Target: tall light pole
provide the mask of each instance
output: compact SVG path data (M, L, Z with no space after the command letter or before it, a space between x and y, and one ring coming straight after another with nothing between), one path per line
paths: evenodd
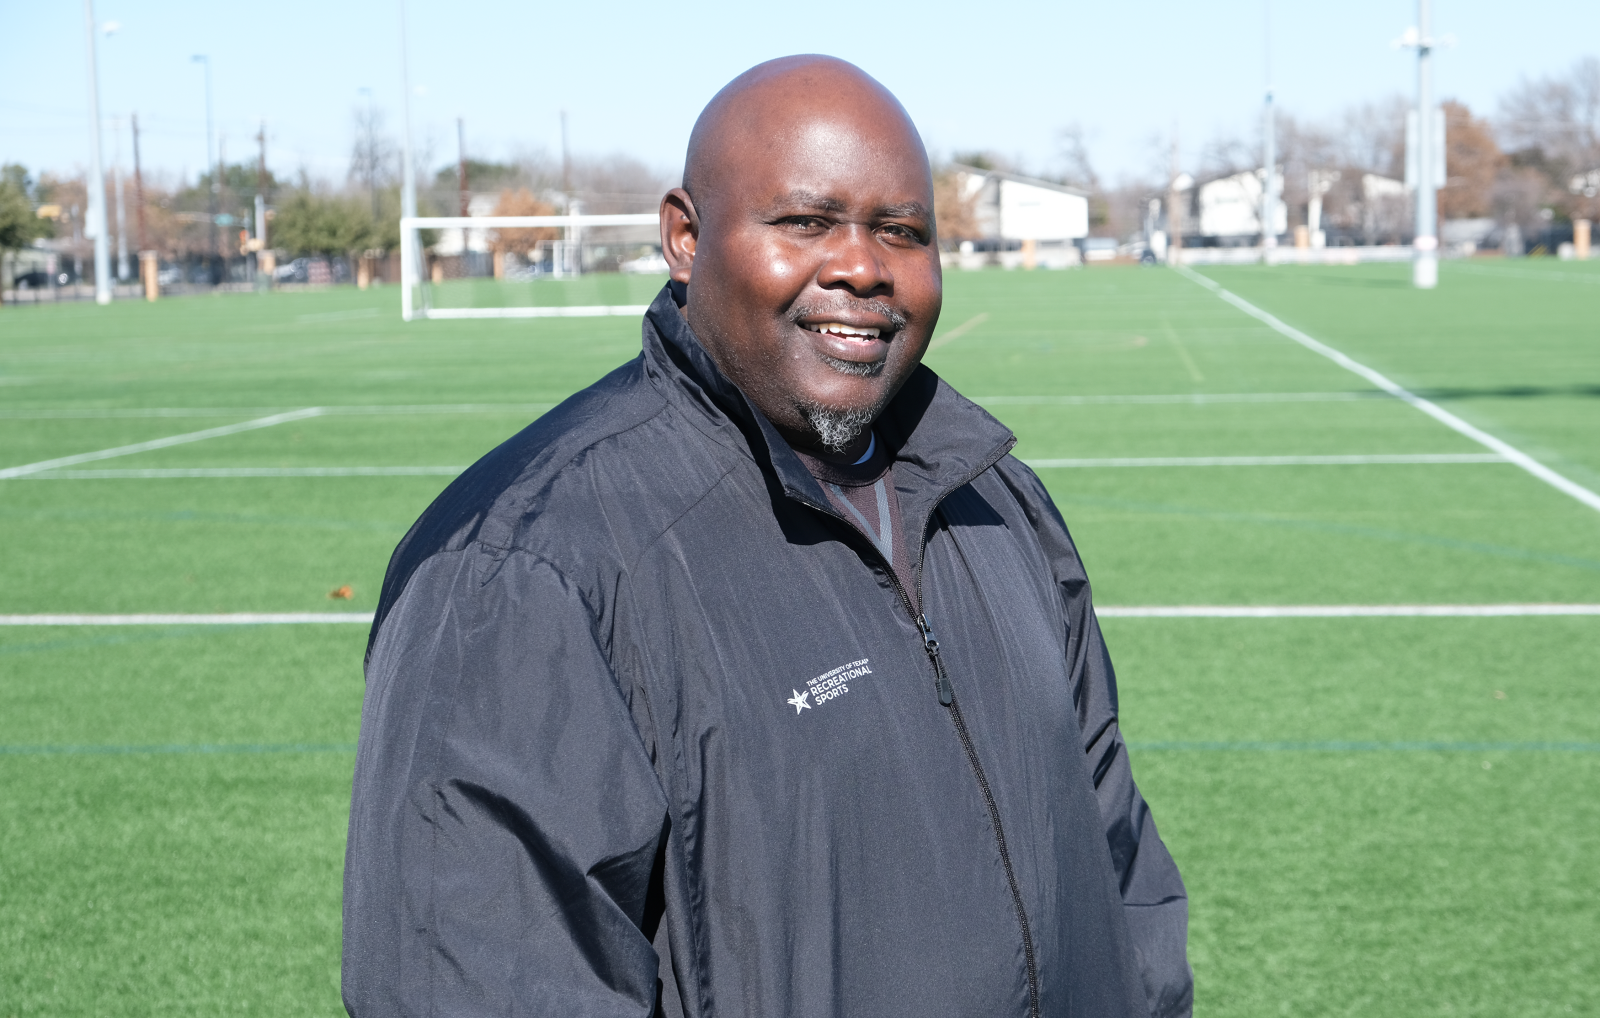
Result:
M1266 82L1263 116L1263 179L1260 217L1262 236L1262 255L1264 264L1272 264L1277 241L1275 226L1276 201L1275 188L1276 145L1274 100L1272 80L1271 49L1271 0L1264 0L1264 43Z
M412 157L411 118L409 102L411 94L409 78L408 48L404 0L399 0L402 85L402 202L401 215L408 218L417 216L415 174Z
M112 299L108 237L108 224L105 206L106 192L101 153L101 130L97 73L96 25L92 0L84 0L90 110L91 158L90 174L87 191L87 223L92 232L95 246L94 265L96 302L102 305L109 304Z
M1419 289L1431 289L1437 286L1438 268L1437 206L1434 171L1435 161L1434 146L1444 140L1433 138L1434 126L1431 69L1431 51L1435 44L1430 34L1430 0L1418 0L1418 20L1416 46L1418 62L1418 104L1415 135L1417 144L1416 161L1417 168L1413 276L1414 286Z
M206 105L207 143L207 161L211 178L209 202L209 247L208 254L212 260L217 254L216 220L218 212L217 206L220 183L218 179L218 170L213 161L214 144L213 139L212 88L211 70L208 55L193 55L192 62L204 64ZM208 266L208 271L214 273L214 266Z

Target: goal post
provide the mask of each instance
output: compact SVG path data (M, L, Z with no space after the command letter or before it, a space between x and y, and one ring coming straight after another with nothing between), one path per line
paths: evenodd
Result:
M400 221L401 312L405 322L420 318L449 319L488 318L585 317L616 315L642 315L649 305L615 304L453 307L434 307L430 276L425 270L421 231L427 229L462 229L464 252L466 248L466 230L561 229L564 239L552 243L557 278L564 274L575 275L587 228L656 226L660 222L658 212L632 214L595 214L532 216L403 217Z

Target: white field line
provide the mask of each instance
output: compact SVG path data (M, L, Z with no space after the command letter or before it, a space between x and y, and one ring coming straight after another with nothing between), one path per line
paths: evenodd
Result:
M1295 455L1257 456L1169 457L1052 459L1024 459L1025 464L1034 469L1081 468L1216 467L1387 465L1414 464L1465 464L1506 463L1506 459L1496 453L1468 453L1460 454Z
M201 418L275 414L295 409L287 407L216 407L212 408L59 408L0 410L0 419L112 419L135 418ZM321 416L406 415L424 415L428 414L459 415L542 412L552 409L556 403L490 404L353 405L320 407Z
M1375 390L1346 392L1179 394L1045 395L1001 395L968 397L974 402L984 405L1057 405L1069 406L1127 404L1191 404L1339 402L1390 398L1390 393Z
M982 405L1050 405L1077 406L1129 404L1196 404L1339 402L1392 398L1387 392L1374 390L1339 392L1059 395L1001 395L968 397ZM280 413L295 408L281 407L198 407L194 408L74 408L0 409L0 419L28 420L63 419L188 418L226 417ZM523 403L515 404L439 404L322 406L323 416L364 415L461 415L544 412L554 407L555 403Z
M1487 448L1541 480L1593 509L1600 510L1600 495L1556 472L1510 444L1476 427L1432 402L1416 395L1377 371L1324 344L1223 288L1215 282L1180 264L1172 266L1179 273L1217 294L1220 298L1306 348L1327 358L1435 419L1455 431Z
M1436 464L1491 464L1508 462L1493 452L1459 454L1414 454L1198 457L1103 458L1093 459L1028 459L1023 462L1035 469L1178 467L1336 466L1345 465ZM162 479L382 477L431 476L458 476L468 468L457 465L431 466L234 467L59 470L26 475L26 480L107 480Z
M928 346L929 350L935 349L959 338L980 325L990 317L987 311L976 315L932 340Z
M429 308L422 316L432 319L515 318L580 317L623 316L642 315L649 310L649 305L625 306L542 306L489 308L485 307L467 308Z
M244 467L63 470L27 475L26 480L107 480L140 479L328 477L457 476L466 470L466 466L336 466L332 467Z
M211 614L34 614L0 615L0 626L120 626L143 625L234 625L346 623L371 625L374 615L369 612L337 612L333 613L233 613Z
M1503 617L1526 616L1600 616L1600 604L1534 604L1387 605L1219 606L1118 606L1096 607L1096 614L1102 618L1342 618L1365 617Z
M274 426L280 424L320 416L325 412L322 407L309 407L234 424L117 447L0 469L0 480L12 479L55 469L175 446Z
M1285 618L1593 616L1600 616L1600 604L1523 604L1445 605L1175 606L1098 606L1095 613L1102 618ZM321 624L371 624L374 614L363 612L327 612L319 613L131 614L34 614L0 615L0 626L90 626Z

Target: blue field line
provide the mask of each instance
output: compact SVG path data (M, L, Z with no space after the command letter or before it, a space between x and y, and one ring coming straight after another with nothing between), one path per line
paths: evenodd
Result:
M1562 752L1581 753L1600 752L1600 742L1553 741L1533 742L1401 741L1388 742L1374 741L1329 740L1325 741L1173 741L1129 742L1130 749L1141 751L1307 752Z
M284 743L280 744L183 744L161 745L0 745L0 756L111 755L232 755L306 753L353 753L357 749L354 743Z

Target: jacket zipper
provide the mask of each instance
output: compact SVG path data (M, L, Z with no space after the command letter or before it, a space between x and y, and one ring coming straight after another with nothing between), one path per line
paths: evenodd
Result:
M1030 924L1007 845L998 806L956 699L952 684L943 663L938 642L924 614L920 612L921 598L921 571L917 575L917 599L915 604L891 566L885 563L889 577L899 593L903 603L923 638L924 649L934 670L936 691L940 704L949 710L956 733L981 791L989 816L1021 930L1028 982L1030 1018L1041 1018L1036 958ZM919 552L925 554L927 525L931 517L931 510L918 532ZM831 507L812 505L835 518L844 519ZM980 470L948 490L957 490L981 474ZM935 512L943 497L933 506ZM883 557L874 546L873 553Z
M1007 845L998 806L956 699L947 673L940 656L939 645L924 615L918 615L916 623L923 637L925 650L935 671L935 681L940 703L948 709L961 744L978 784L988 811L1011 895L1021 929L1029 987L1030 1018L1039 1018L1040 1014L1037 968L1030 925Z

